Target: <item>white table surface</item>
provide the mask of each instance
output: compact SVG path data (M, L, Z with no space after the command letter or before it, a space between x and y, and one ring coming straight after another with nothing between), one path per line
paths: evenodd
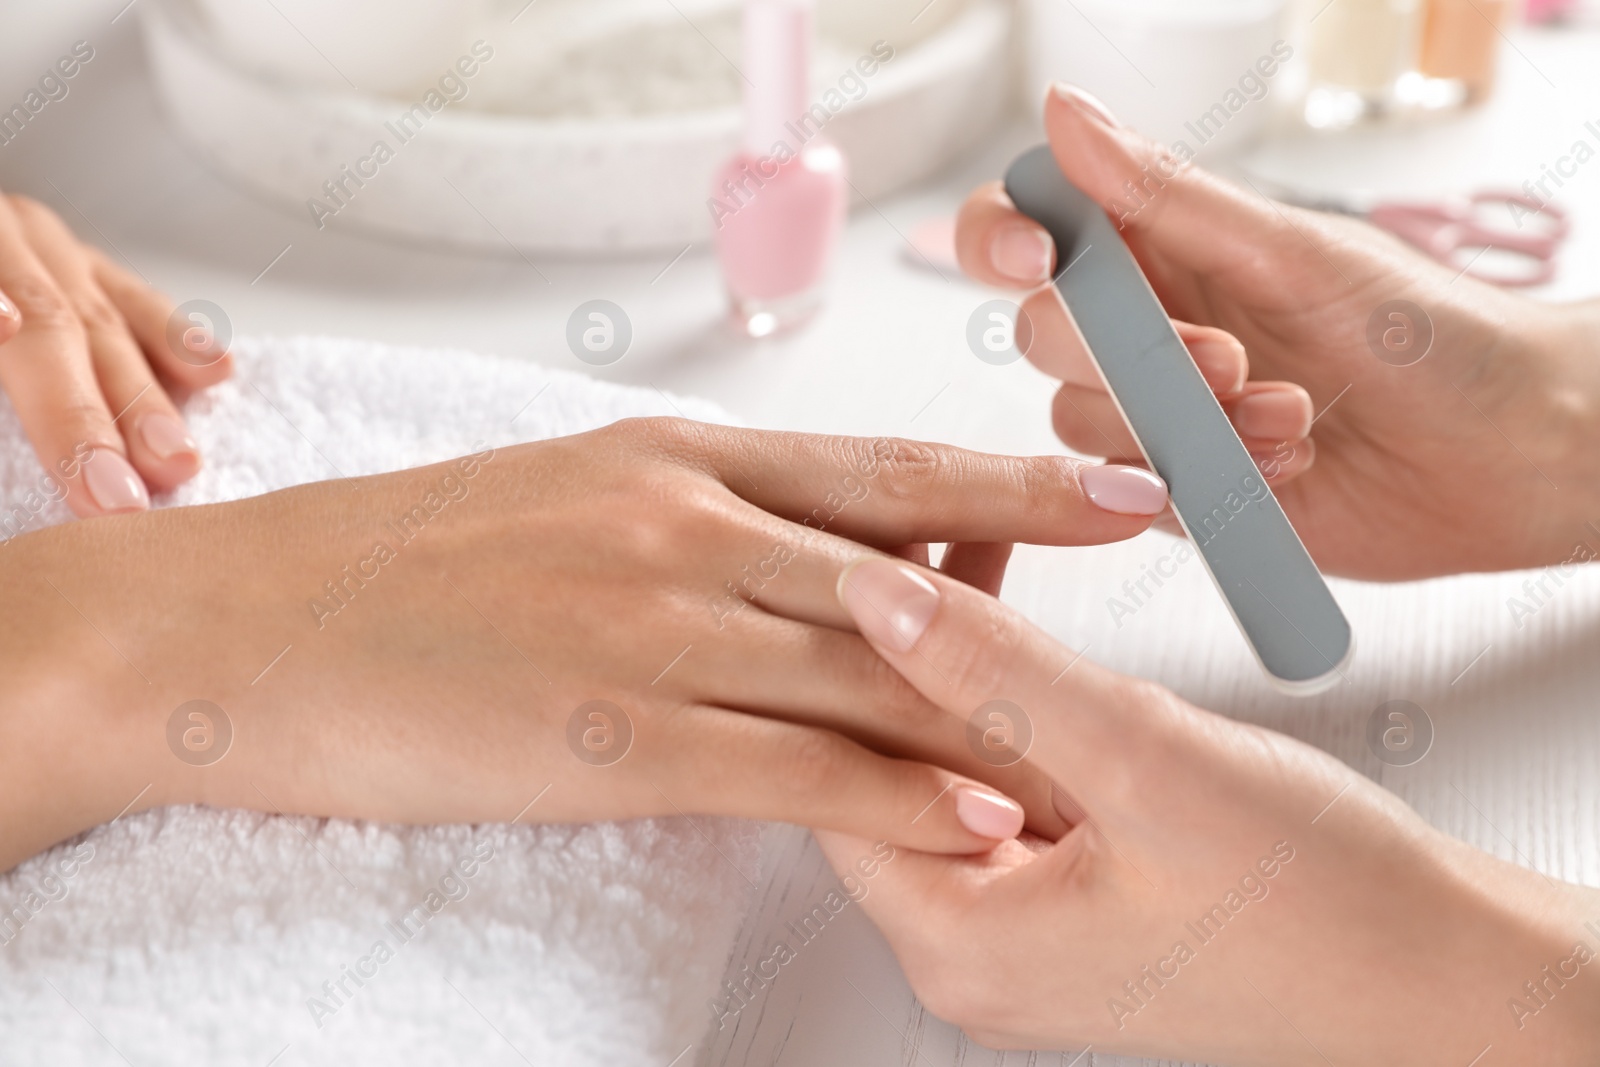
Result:
M0 187L36 196L178 299L207 298L223 307L239 333L329 332L408 344L467 347L582 370L562 339L570 310L595 296L617 301L631 315L636 339L625 359L595 376L713 398L749 425L864 434L906 434L1008 453L1060 452L1046 422L1051 384L1024 363L996 369L973 358L963 339L967 316L990 292L904 263L901 234L926 215L952 210L971 183L993 176L1032 135L1025 127L998 131L983 154L926 187L854 212L838 261L830 305L806 333L760 344L734 342L720 327L723 305L714 261L693 249L663 273L673 255L592 262L532 255L546 281L518 257L480 258L373 240L249 198L221 180L177 141L159 116L129 19L96 32L97 57L64 100L0 154ZM1477 577L1389 588L1336 583L1361 640L1351 684L1309 701L1289 702L1266 687L1205 578L1191 567L1119 630L1103 606L1124 580L1171 548L1155 534L1105 549L1019 551L1006 598L1093 659L1159 679L1203 705L1276 727L1324 747L1392 788L1438 825L1494 853L1561 877L1600 885L1600 731L1592 650L1600 633L1600 579L1588 572L1521 630L1505 608L1521 577ZM1489 183L1520 185L1600 119L1600 33L1568 40L1523 33L1505 67L1505 92L1484 113L1419 129L1364 132L1320 142L1298 140L1261 151L1252 163L1260 174L1325 187L1428 193ZM917 1006L885 945L857 909L847 909L734 1024L695 1050L701 1063L823 1065L1071 1064L1079 1052L1002 1055L972 1046ZM765 955L782 921L816 904L832 882L805 833L779 829L769 842L756 909L735 952L735 965ZM1367 752L1361 730L1379 701L1402 696L1426 706L1439 730L1433 753L1413 768L1386 768ZM1579 225L1562 281L1545 295L1580 296L1600 290L1600 161L1562 193ZM1078 1064L1123 1063L1091 1051Z

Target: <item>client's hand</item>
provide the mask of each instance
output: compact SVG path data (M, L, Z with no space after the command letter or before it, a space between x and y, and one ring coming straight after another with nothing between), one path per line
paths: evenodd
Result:
M1593 486L1600 483L1600 362L1594 337L1597 309L1557 309L1534 304L1450 271L1363 223L1277 204L1178 161L1146 138L1118 126L1091 97L1059 86L1046 102L1045 129L1061 170L1117 220L1153 286L1319 564L1332 572L1382 580L1529 566L1567 559L1581 538L1600 548L1583 524L1600 513ZM1057 432L1073 448L1088 455L1138 456L1131 435L1100 381L1054 288L1044 288L1024 302L1035 332L1029 359L1064 382L1053 409ZM1040 286L1056 268L1045 232L1013 208L997 182L971 195L958 222L958 248L964 268L980 281L1016 288ZM1392 318L1385 304L1408 300L1427 317ZM1413 366L1392 365L1416 356L1425 333L1432 333L1431 350ZM1411 338L1409 354L1390 350Z
M544 822L683 813L729 813L825 826L939 852L976 852L1021 830L1025 807L1036 832L1060 832L1045 778L1033 769L995 771L966 746L963 731L882 662L854 632L833 591L840 570L867 545L926 558L924 541L955 541L945 565L956 576L997 589L1011 540L1080 545L1139 533L1165 505L1164 487L1144 470L1094 467L1063 458L1012 459L923 444L733 430L673 420L634 420L594 432L401 473L310 485L224 505L149 512L27 534L4 547L0 637L0 867L114 814L144 789L137 806L191 802L418 823L509 820L549 786L524 818Z
M878 870L863 905L894 947L915 991L931 1010L996 1047L1068 1047L1240 1065L1404 1064L1408 1065L1593 1064L1600 1044L1600 895L1499 861L1435 831L1391 795L1339 762L1297 741L1194 708L1156 685L1112 674L1075 655L983 593L902 562L873 558L845 571L839 596L874 648L957 724L975 718L996 740L1032 738L1026 758L1064 788L1057 806L1074 827L1058 840L1011 840L982 855L953 857L901 850ZM873 847L865 840L818 834L836 869L845 874Z
M148 491L168 491L192 477L200 469L200 454L173 400L222 380L231 373L231 358L209 338L183 334L179 351L168 339L172 303L98 250L79 242L53 211L28 198L0 195L0 387L8 394L44 468L65 486L68 505L80 517L139 510L149 506Z

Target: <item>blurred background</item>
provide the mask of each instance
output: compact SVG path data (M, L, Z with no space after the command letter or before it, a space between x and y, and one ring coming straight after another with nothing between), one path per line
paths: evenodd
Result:
M367 0L330 6L306 0L68 0L9 9L0 52L0 107L12 108L0 149L0 188L34 196L180 301L202 298L222 308L234 333L322 332L484 350L714 398L751 423L879 433L887 401L901 429L1020 450L1054 448L1042 418L996 427L988 401L1044 407L1029 367L971 349L967 319L992 295L960 279L949 259L948 221L964 194L1033 140L1044 86L1066 78L1101 96L1125 122L1271 195L1361 212L1394 198L1431 205L1486 190L1532 194L1552 208L1532 230L1561 221L1548 261L1511 256L1497 274L1551 299L1595 292L1600 248L1592 232L1600 169L1586 161L1600 145L1600 23L1591 0L908 0L820 0L796 25L770 24L765 45L742 34L739 0ZM814 183L741 205L726 181L754 159L761 104L810 110ZM593 322L592 302L625 323L623 352L573 348L569 327ZM1472 273L1491 273L1503 253L1467 247ZM825 142L842 157L835 176L815 153ZM848 222L834 224L834 200L849 202ZM751 10L793 7L782 0L752 0ZM76 49L93 55L61 77ZM969 402L934 403L949 388ZM1498 198L1481 210L1517 210Z

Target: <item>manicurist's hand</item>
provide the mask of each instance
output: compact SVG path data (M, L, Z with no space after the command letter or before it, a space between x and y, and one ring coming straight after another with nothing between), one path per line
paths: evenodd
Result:
M67 503L80 518L147 509L150 492L168 491L195 475L202 458L174 402L190 392L217 383L231 374L232 360L209 336L188 329L175 347L167 336L173 305L135 275L76 238L51 209L25 197L0 195L0 387L8 394L44 468L65 486Z
M138 807L189 802L416 823L587 820L679 813L724 813L825 826L934 852L979 852L1029 825L1042 834L1065 829L1039 771L993 768L968 747L963 730L870 651L833 594L839 572L868 545L925 559L925 542L958 542L944 557L948 573L995 590L1012 540L1071 545L1120 539L1142 531L1165 504L1165 488L1149 473L1058 458L1010 459L924 444L743 431L672 420L634 420L590 433L394 474L310 485L239 502L123 516L25 535L0 549L1 591L19 607L0 610L6 693L0 699L0 868L116 813L139 793ZM215 760L223 720L198 699L221 709L233 740Z
M1568 559L1599 509L1600 451L1600 309L1540 306L1446 269L1363 223L1273 203L1251 188L1223 182L1116 122L1096 100L1070 87L1057 87L1045 103L1045 130L1061 170L1116 220L1177 328L1319 564L1330 572L1384 580L1532 566ZM1088 455L1138 456L1131 434L1101 383L1054 288L1042 288L1023 303L1035 330L1029 360L1063 381L1052 413L1058 433L1073 448ZM1016 211L996 181L973 192L958 219L958 249L964 269L981 282L1035 290L1058 269L1046 231ZM1431 349L1412 366L1393 366L1416 356L1431 332Z
M982 592L901 561L872 559L845 571L839 596L874 649L956 724L975 718L1000 748L1032 735L1025 759L1060 785L1059 809L1073 827L1057 840L1012 839L981 855L937 856L902 849L878 871L863 905L893 946L916 993L931 1010L994 1047L1081 1048L1232 1065L1404 1064L1414 1066L1594 1064L1600 1050L1600 896L1489 857L1435 831L1389 793L1332 758L1302 743L1195 708L1153 684L1114 674L1085 661ZM818 834L841 875L872 851L866 839ZM1538 999L1523 984L1546 983Z

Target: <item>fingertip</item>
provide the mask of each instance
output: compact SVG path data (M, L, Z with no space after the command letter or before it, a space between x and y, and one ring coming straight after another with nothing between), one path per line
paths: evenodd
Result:
M216 359L206 370L208 370L206 385L216 384L229 378L235 373L236 367L235 357L230 350L224 349Z
M1055 82L1047 90L1046 108L1065 106L1093 121L1112 129L1120 128L1120 122L1105 103L1096 96L1077 86L1067 82Z
M68 493L69 508L81 518L145 511L150 507L149 493L141 476L121 453L109 447L96 446L81 464L81 493Z
M957 260L964 274L980 283L1009 288L1031 288L1048 280L1054 259L1054 244L1041 226L1016 210L1000 182L989 182L976 189L966 200L957 217L955 237Z
M189 391L198 391L219 383L231 377L235 370L235 360L230 350L222 348L199 347L186 349L176 354L176 358L167 364L168 374Z
M1314 465L1316 454L1315 440L1307 437L1293 442L1280 442L1270 447L1260 442L1245 441L1253 459L1269 485L1277 486L1302 476Z
M203 460L198 444L181 417L169 411L157 409L143 412L134 420L132 434L126 435L130 454L149 487L159 492L171 490L193 478L203 466Z
M1143 144L1143 139L1122 127L1099 99L1070 84L1055 83L1047 93L1044 111L1044 123L1047 139L1057 163L1065 176L1105 208L1120 196L1126 174L1138 171L1133 146Z
M1017 287L1030 287L1041 285L1050 279L1055 250L1053 240L1043 228L1030 220L1020 219L1006 223L993 230L987 243L989 264L994 272Z
M1244 390L1248 379L1249 367L1248 357L1243 343L1232 334L1219 328L1195 325L1174 320L1173 324L1206 382L1219 397L1232 397Z
M1252 386L1228 406L1237 430L1244 437L1262 438L1274 441L1297 442L1308 437L1315 417L1311 396L1302 386L1288 382L1262 382Z

